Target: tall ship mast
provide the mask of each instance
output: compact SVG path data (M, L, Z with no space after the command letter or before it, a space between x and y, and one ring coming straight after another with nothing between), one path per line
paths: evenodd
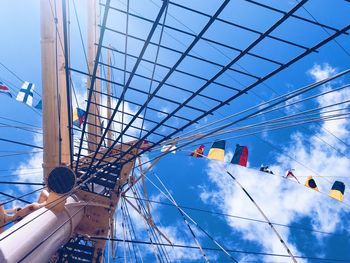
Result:
M198 3L182 1L87 0L82 2L73 0L40 0L41 97L38 105L32 105L36 95L33 84L25 80L15 99L10 83L3 82L0 70L0 92L25 104L42 117L42 146L1 137L2 142L42 149L42 182L9 181L2 184L26 185L39 187L31 193L20 195L0 192L10 198L0 206L0 262L243 262L247 260L266 263L272 257L294 262L305 260L347 261L350 256L333 257L335 250L329 249L329 257L304 253L299 244L306 241L293 231L304 231L316 235L336 235L337 225L327 232L323 215L333 211L335 219L348 218L344 208L347 204L345 171L339 167L339 177L330 180L317 168L328 167L326 156L347 166L348 97L348 59L341 57L350 54L349 41L350 19L334 18L350 10L348 1L320 8L316 1L301 0L289 4L247 0ZM279 152L274 140L287 140L295 155L290 156L286 145ZM328 204L315 212L305 204L324 194L315 204ZM282 154L271 158L258 139ZM302 196L305 206L293 199L287 207L289 191L296 198ZM336 66L314 63L328 57ZM292 223L301 218L311 221L299 226ZM9 73L15 74L10 68L0 63ZM263 160L272 164L256 166ZM307 72L304 77L299 77L301 69ZM322 165L315 159L325 157ZM22 205L7 207L15 201ZM280 132L280 137L273 137L273 132ZM27 124L24 130L34 131ZM314 222L309 219L318 213ZM176 221L174 225L168 224L171 219ZM159 210L162 205L170 210ZM328 22L331 16L336 22Z

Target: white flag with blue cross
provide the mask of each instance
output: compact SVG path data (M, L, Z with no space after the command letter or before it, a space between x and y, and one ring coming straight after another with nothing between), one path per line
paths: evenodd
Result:
M25 81L22 86L16 98L17 101L20 101L27 104L27 105L32 106L33 100L33 93L35 85L32 83Z

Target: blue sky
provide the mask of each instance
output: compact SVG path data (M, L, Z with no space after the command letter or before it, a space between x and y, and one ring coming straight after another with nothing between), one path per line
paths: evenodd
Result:
M155 167L148 177L156 183L155 173L163 180L179 204L228 214L258 219L262 219L260 215L242 192L225 173L228 168L247 189L262 207L272 222L338 234L324 234L292 228L276 227L296 256L319 257L350 260L348 223L350 202L346 188L344 202L340 203L326 196L337 175L349 186L348 172L350 167L348 142L349 121L341 120L327 123L313 124L227 140L226 161L229 162L236 144L246 145L249 149L249 168L236 167L204 159L191 158L185 150L165 156ZM13 71L16 76L0 66L0 80L13 89L15 95L24 80L35 83L37 92L41 94L40 15L39 1L31 0L1 1L0 16L0 30L2 37L0 45L0 62ZM199 123L204 124L221 118L342 71L348 68L349 56L333 41L275 76ZM204 228L220 243L230 249L282 254L286 252L266 224L190 210L185 210L198 224ZM41 153L37 149L1 142L1 155L22 151L26 154L0 158L0 175L3 180L41 181ZM240 0L230 2L220 18L263 32L282 16ZM153 213L156 224L177 244L195 244L176 208L153 204ZM305 8L320 22L340 29L349 23L350 5L344 1L314 1L307 2ZM297 42L301 45L312 46L329 35L324 30L295 19L291 19L274 32L273 36ZM233 28L217 20L203 36L244 50L258 35ZM9 118L38 127L42 126L40 113L6 96L0 96L1 118ZM168 10L166 24L196 35L209 20L172 6ZM278 44L275 40L265 39L250 52L283 62L287 61L301 52L299 48ZM350 96L349 90L345 89L326 96L271 114L244 123L252 123L302 110L347 100ZM220 64L227 64L238 52L225 48L200 40L190 54L208 59ZM85 63L76 20L71 9L71 33L72 67L87 71ZM277 67L250 56L242 59L233 67L261 77ZM210 79L219 69L215 66L206 64L192 58L186 58L177 69ZM0 137L13 140L41 145L40 129L37 134L14 128L0 127ZM161 1L141 0L130 0L131 11L153 20L158 12ZM162 44L183 51L194 38L165 28ZM309 174L314 176L322 193L317 193L293 181L279 178L286 170L294 167L296 175L303 184ZM216 81L239 89L252 83L253 79L232 71L222 76ZM167 82L195 91L205 83L175 72ZM202 1L175 1L212 15L223 1L207 0L204 5ZM146 39L151 25L130 17L129 34ZM232 253L240 262L290 262L289 258L267 257ZM168 252L182 262L203 262L199 251L177 250ZM72 75L80 105L84 106L86 77L76 74ZM125 15L111 11L107 26L125 32ZM234 92L213 84L203 94L221 99L231 96ZM104 44L110 44L119 51L124 50L124 38L107 30ZM172 67L180 55L161 49L157 63ZM262 3L287 11L295 5L296 1L269 0ZM330 90L347 83L349 76L345 77L318 88L308 95ZM140 240L148 239L144 227L136 213L131 213ZM128 53L138 56L143 43L130 37L128 44ZM79 19L85 36L86 18L83 1L76 1ZM1 185L0 190L15 195L28 192L29 188ZM185 94L169 88L159 94L182 102ZM164 201L168 200L147 180L150 197L154 200ZM216 247L199 229L191 225L204 247ZM214 106L206 99L197 99L190 105L207 110ZM221 252L208 252L209 257L218 262L228 262L229 258ZM142 61L137 73L151 76L152 65ZM256 172L262 163L270 165L276 175L267 175ZM342 35L336 40L346 51L350 52L349 36ZM154 45L150 45L143 58L154 61L156 49ZM130 84L148 90L149 83L136 77ZM169 112L174 107L167 103L159 101L153 105ZM165 67L156 67L156 79L160 79L168 72ZM114 66L123 67L123 55L114 54ZM139 248L145 251L147 262L153 262L151 248ZM114 74L116 83L123 83L123 73L117 70ZM125 0L111 2L113 6L125 10ZM129 57L126 68L130 72L136 60ZM158 27L151 41L157 42L162 29ZM304 8L295 14L312 19ZM137 111L136 107L127 104L127 111L133 114ZM131 92L125 98L143 101ZM4 119L0 119L2 123L24 126ZM39 94L34 95L34 105L39 101ZM159 153L150 153L143 158L151 158ZM195 118L193 111L188 111L188 118ZM321 262L304 259L297 262ZM159 121L165 116L151 116ZM210 142L206 147L206 154L210 147Z

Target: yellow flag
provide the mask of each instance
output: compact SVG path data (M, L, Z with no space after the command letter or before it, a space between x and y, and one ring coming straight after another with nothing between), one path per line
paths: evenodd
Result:
M208 154L207 158L210 159L222 161L224 160L225 150L225 146L226 142L223 140L219 141L214 142Z
M312 177L313 176L309 176L306 181L305 183L305 187L306 186L314 190L319 191L319 190L315 181Z
M345 191L345 187L344 183L339 181L335 181L329 193L329 196L339 201L343 201L343 196Z

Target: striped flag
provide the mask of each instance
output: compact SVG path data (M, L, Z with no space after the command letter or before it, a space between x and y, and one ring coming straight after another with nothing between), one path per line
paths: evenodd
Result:
M32 106L33 100L33 93L35 85L32 83L25 81L22 86L16 98L16 100L27 104L27 105Z
M86 112L83 110L77 107L74 111L73 114L73 125L74 125L80 128L82 123L84 122L86 116Z
M207 158L210 159L221 161L224 161L225 149L226 142L225 140L222 140L214 142L210 150L209 151Z
M245 146L241 146L238 144L237 143L234 155L231 161L232 164L235 164L240 165L245 167L247 166L248 156L248 148Z
M3 93L11 97L12 99L12 94L11 94L9 89L5 84L0 81L0 93Z

